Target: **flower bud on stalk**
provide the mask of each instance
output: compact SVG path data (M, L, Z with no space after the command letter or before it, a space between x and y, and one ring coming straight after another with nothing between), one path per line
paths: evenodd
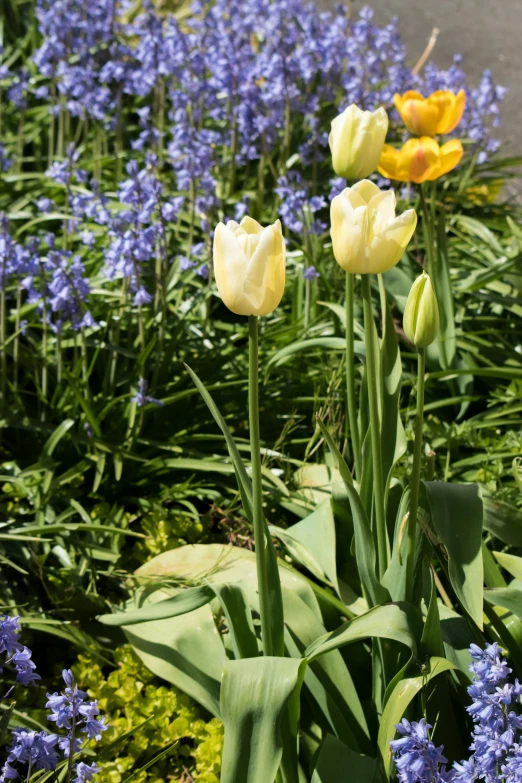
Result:
M329 142L332 155L332 164L336 174L346 179L358 179L366 177L373 173L377 168L384 144L388 127L388 117L384 108L380 107L374 112L362 110L353 103L346 110L335 118L332 122Z
M272 225L264 228L255 220L247 216L239 223L230 220L227 224L219 223L216 229L214 239L214 273L219 293L226 306L235 314L249 316L260 316L269 314L278 306L283 295L285 284L285 244L279 219Z
M424 348L433 343L437 336L439 329L439 310L436 295L429 275L425 272L415 280L408 296L404 313L403 324L404 331L408 339L418 348Z

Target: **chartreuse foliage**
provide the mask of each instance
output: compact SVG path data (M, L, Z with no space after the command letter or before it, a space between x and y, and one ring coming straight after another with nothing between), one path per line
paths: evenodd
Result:
M105 676L98 663L87 655L80 655L73 669L80 686L97 697L100 709L107 719L108 729L104 732L99 748L101 770L96 777L100 783L121 783L129 778L140 783L158 783L168 776L178 780L189 774L199 783L218 783L220 770L223 735L222 724L215 718L210 719L191 699L175 688L165 686L144 666L129 646L123 646L115 651L116 667ZM170 745L171 751L145 770L145 765ZM130 736L121 744L117 742L128 732Z

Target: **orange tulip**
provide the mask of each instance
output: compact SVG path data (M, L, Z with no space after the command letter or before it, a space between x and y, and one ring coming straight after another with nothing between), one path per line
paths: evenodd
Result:
M464 111L466 100L465 92L461 90L456 94L450 91L438 90L426 98L416 91L410 90L402 95L394 94L394 104L407 128L410 132L419 136L433 136L437 134L448 134L459 124Z
M461 142L456 139L451 140L441 146L431 137L425 136L419 139L415 138L410 139L398 150L389 145L385 144L378 168L379 173L387 178L407 182L421 183L427 180L436 180L456 167L460 161L463 154L463 148Z

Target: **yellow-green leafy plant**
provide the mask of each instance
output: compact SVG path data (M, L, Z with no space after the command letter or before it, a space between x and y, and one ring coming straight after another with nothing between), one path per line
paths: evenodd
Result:
M211 718L187 696L173 687L162 684L141 662L130 646L126 645L115 649L116 668L106 675L95 660L86 655L80 655L73 669L79 685L99 701L100 708L107 717L109 726L98 746L101 754L126 734L132 732L126 740L115 745L114 750L99 762L101 770L97 777L98 783L120 783L134 773L133 783L158 783L167 779L181 783L190 780L200 783L218 783L220 770L223 739L222 723L216 718ZM146 769L146 765L170 745L172 750Z

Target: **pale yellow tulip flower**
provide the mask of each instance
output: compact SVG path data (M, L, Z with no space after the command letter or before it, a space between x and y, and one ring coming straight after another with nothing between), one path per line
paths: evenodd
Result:
M285 284L285 245L280 220L264 229L255 219L245 216L239 225L236 221L229 221L226 225L220 222L215 230L213 255L215 278L219 293L226 306L235 314L247 316L258 316L270 314L279 304L283 295Z
M332 200L331 209L331 233L334 255L338 264L347 272L358 274L383 273L397 264L402 256L415 230L417 219L416 210L410 209L397 217L395 213L396 199L393 191L381 191L375 184L368 180L364 180L346 189Z

